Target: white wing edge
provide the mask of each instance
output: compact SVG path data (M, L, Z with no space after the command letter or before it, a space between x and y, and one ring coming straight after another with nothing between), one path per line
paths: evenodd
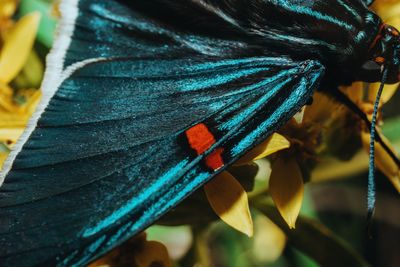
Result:
M13 147L9 155L5 161L3 167L0 171L0 187L3 183L6 176L11 169L15 159L30 136L36 127L37 123L39 119L60 85L65 78L63 74L63 67L67 49L70 45L75 26L75 22L78 16L78 4L79 0L62 0L61 5L60 3L61 18L57 27L56 38L52 48L46 59L46 69L41 87L42 93L42 97L35 111L29 121L23 133Z

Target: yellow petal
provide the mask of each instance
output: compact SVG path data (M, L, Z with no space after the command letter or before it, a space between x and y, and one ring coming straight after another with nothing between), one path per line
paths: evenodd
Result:
M33 50L29 53L29 55L24 66L17 76L15 78L13 81L13 86L14 84L16 88L24 88L39 87L41 82L43 78L44 68L43 64L38 54Z
M148 267L153 266L168 267L172 267L172 264L167 251L166 247L162 244L156 241L146 241L142 248L141 247L140 253L136 253L135 256L135 262L137 267Z
M323 182L333 180L345 179L348 177L352 177L358 175L366 170L368 166L368 158L364 151L360 151L360 152L356 154L348 161L343 161L333 157L329 156L325 156L318 159L318 164L312 172L310 182Z
M5 42L0 53L0 82L7 84L17 75L24 65L32 48L34 42L40 19L40 12L35 12L25 16L18 21L7 35Z
M384 21L384 22L392 25L398 28L400 27L400 22L399 18L400 14L400 2L397 0L376 0L372 6L372 7Z
M13 90L8 85L4 84L0 84L0 108L5 111L16 113L19 109L18 108L15 104L13 100Z
M166 267L173 267L166 248L163 244L155 241L147 241L145 233L141 233L119 246L114 249L105 255L101 258L90 264L86 267L109 267L124 266L147 267L155 266Z
M246 192L241 185L229 172L225 171L214 178L204 186L204 189L208 200L211 206L218 216L226 223L235 229L245 234L250 237L253 235L253 224L249 208L248 199Z
M5 160L6 160L6 159L8 155L8 153L2 152L0 152L0 170L1 170Z
M290 147L290 142L283 136L277 133L275 133L265 141L253 149L236 162L235 165L242 165L247 163L253 161L266 157L281 150L286 149Z
M353 102L357 103L361 101L362 101L364 93L364 83L362 82L356 82L351 85L352 86L346 87L342 87L341 89Z
M398 166L384 149L379 143L375 142L375 162L376 166L390 181L398 192L400 193L400 170ZM364 148L369 154L370 135L368 132L361 132L362 143ZM397 154L394 149L391 145L389 141L382 135L380 135L389 148L393 151L395 155Z
M297 124L301 124L303 121L305 111L306 107L307 106L303 106L300 111L296 113L293 117L293 118Z
M303 199L304 187L302 176L299 166L294 158L282 159L284 158L279 158L272 164L272 171L269 186L270 193L281 215L290 228L295 228L295 223L300 211Z
M14 13L16 9L17 5L17 1L15 0L1 0L0 5L0 19L4 18L8 18L12 16Z
M6 143L8 145L14 144L18 139L21 134L23 133L24 129L23 127L18 127L20 128L0 128L0 142Z
M380 104L382 105L388 102L391 98L396 92L399 85L400 84L394 84L392 85L385 85L385 87L382 93L381 99L381 103ZM380 83L372 83L368 89L368 99L370 103L374 103L380 86Z
M60 8L61 0L54 0L51 8L51 14L53 17L58 19L61 18L61 13Z
M41 96L41 92L38 90L27 90L26 94L27 102L22 105L17 105L13 100L11 89L4 87L0 87L0 128L8 128L25 127L28 120L36 108Z
M306 106L304 113L303 120L304 122L323 123L327 122L328 120L332 118L332 114L340 109L340 105L336 102L332 100L332 98L324 94L316 92L313 97L313 102L310 106Z
M25 90L23 95L24 95L27 100L28 101L24 104L22 106L24 110L24 113L29 115L30 118L30 116L36 109L36 107L40 100L41 96L41 91L36 89L32 89L28 90Z
M8 146L6 146L1 143L0 144L0 171L2 168L3 164L6 159L8 155L9 151L7 147Z
M37 105L39 101L41 94L40 90L24 90L26 99L27 99L26 103L22 105L18 105L13 101L12 90L4 85L0 87L0 142L7 144L9 146L15 144L18 139L23 132L26 124Z
M271 263L276 261L282 254L286 246L287 237L284 232L267 217L263 216L257 216L255 220L255 231L253 247L252 251L253 251L254 256L258 261Z

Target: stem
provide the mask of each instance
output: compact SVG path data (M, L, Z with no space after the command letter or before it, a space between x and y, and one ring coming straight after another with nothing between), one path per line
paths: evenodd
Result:
M212 266L209 251L208 249L207 234L206 230L203 228L196 228L194 229L193 230L194 242L194 246L197 263L202 267L208 267Z

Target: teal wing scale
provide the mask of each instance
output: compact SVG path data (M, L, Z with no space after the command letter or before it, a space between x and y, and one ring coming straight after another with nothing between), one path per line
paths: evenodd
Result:
M317 61L294 61L287 58L237 55L234 50L245 49L241 42L193 35L177 35L165 28L158 27L133 12L128 12L116 2L114 6L104 3L109 9L101 9L100 1L80 1L76 27L65 59L64 70L75 63L81 63L61 84L38 121L36 127L18 155L0 190L0 261L2 266L82 266L104 254L146 228L190 194L265 139L287 121L309 100L324 74L324 67ZM202 152L194 150L187 138L187 131L198 125L204 125L216 140ZM219 150L223 165L213 168L206 164L206 158Z

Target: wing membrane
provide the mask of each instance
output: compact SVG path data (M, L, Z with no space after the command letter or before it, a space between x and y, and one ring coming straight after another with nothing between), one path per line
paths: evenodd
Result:
M3 266L61 265L59 266L84 265L144 229L195 190L268 136L294 114L311 96L323 74L323 67L316 61L295 62L284 58L253 56L242 38L219 38L202 34L194 35L192 31L178 33L114 1L79 1L80 13L64 65L65 73L71 64L78 63L73 72L57 89L39 120L35 129L16 158L0 190L0 260ZM202 122L215 133L216 143L198 156L185 144L184 135L185 131ZM224 166L215 172L204 165L204 159L218 148L223 148ZM239 34L229 18L220 17L228 31ZM82 61L99 57L104 59L82 63Z
M217 147L223 147L226 166L263 140L289 118L309 99L322 73L322 68L318 63L311 61L300 63L270 58L252 58L254 59L199 62L191 60L115 60L91 64L79 70L63 83L51 101L32 135L17 158L0 191L1 218L7 218L7 222L0 225L0 244L5 250L2 255L4 262L19 263L43 262L50 259L55 261L55 256L65 257L73 255L67 265L80 261L84 263L120 243L146 227L189 194L217 173L207 169L202 163L202 159ZM185 130L199 123L204 123L218 132L218 141L203 155L193 156L190 150L180 143Z

